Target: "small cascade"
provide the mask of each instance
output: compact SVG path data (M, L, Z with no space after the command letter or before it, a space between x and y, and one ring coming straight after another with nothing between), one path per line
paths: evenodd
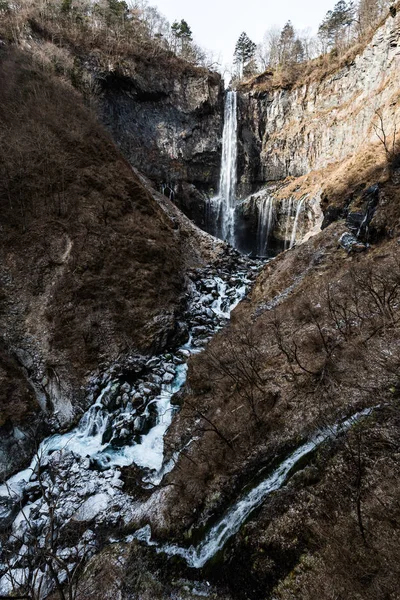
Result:
M210 200L210 206L207 210L208 214L208 230L216 234L220 238L234 246L235 244L235 211L236 195L237 173L237 92L231 91L226 95L224 124L222 146L222 157L219 190L219 195Z
M286 218L285 236L284 249L285 251L288 247L289 243L289 234L291 227L292 212L293 204L293 200L291 197L289 200L285 200L284 205L284 213L287 215Z
M258 206L258 218L257 241L257 252L258 256L263 257L267 255L268 243L274 219L273 204L273 198L269 196L263 199Z
M341 422L319 432L309 441L300 446L291 454L270 474L246 494L237 500L225 513L208 531L197 547L192 546L187 548L174 544L159 545L151 539L151 529L148 525L137 531L134 537L150 546L154 546L158 553L164 553L170 556L181 556L190 567L198 569L203 567L224 547L228 540L234 536L253 512L261 505L270 494L284 486L295 469L300 467L306 458L311 456L314 451L322 444L347 431L362 419L371 414L372 409L367 409Z
M297 205L295 219L293 226L290 242L290 244L289 248L293 247L296 241L296 235L298 227L299 218L303 207L304 202L303 198Z

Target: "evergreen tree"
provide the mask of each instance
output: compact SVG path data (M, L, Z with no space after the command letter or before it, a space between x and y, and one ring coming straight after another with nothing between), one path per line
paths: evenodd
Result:
M123 0L108 0L108 4L109 14L111 18L111 22L116 19L119 20L124 20L128 16L129 10L127 3Z
M328 11L326 16L319 29L319 35L324 45L325 49L332 48L337 48L345 39L355 18L355 6L353 1L347 2L344 0L339 0L332 11Z
M180 52L183 52L193 40L192 33L191 29L186 21L183 18L180 22L176 21L172 24L171 28L173 36L175 40L175 48L176 50L178 45Z
M305 58L305 53L304 46L301 40L297 38L294 43L293 50L293 61L297 63L301 63L304 62Z
M235 64L237 65L239 77L242 77L246 67L255 57L257 47L255 43L251 40L244 31L240 36L235 46L234 59Z
M279 61L281 65L287 64L293 61L293 51L296 39L295 31L292 24L289 20L284 27L281 33L279 44Z

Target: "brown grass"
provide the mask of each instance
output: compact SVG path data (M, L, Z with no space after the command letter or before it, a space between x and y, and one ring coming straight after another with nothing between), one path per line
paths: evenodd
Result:
M42 71L29 57L14 49L0 50L0 144L1 276L3 282L0 316L0 331L7 332L7 347L25 348L34 363L29 377L40 380L48 371L61 378L64 394L79 400L83 375L104 360L116 359L120 353L157 350L167 344L173 332L183 286L180 238L171 221L139 181L105 132L83 105L81 97L69 86ZM6 404L9 388L2 386Z
M238 89L245 92L250 91L258 93L280 89L295 89L315 83L320 83L329 77L341 70L352 65L356 57L362 53L371 41L378 29L382 27L390 16L386 15L379 23L374 26L362 40L354 43L344 51L344 53L338 55L336 51L320 56L310 61L304 63L281 66L276 69L269 69L263 73L255 76L243 81L238 85ZM397 10L400 10L400 4L396 3Z

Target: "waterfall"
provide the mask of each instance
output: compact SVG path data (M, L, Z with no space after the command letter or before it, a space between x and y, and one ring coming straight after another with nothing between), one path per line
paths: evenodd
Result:
M221 167L219 193L216 199L218 206L218 222L220 223L219 232L221 238L233 245L235 241L235 208L236 194L237 172L237 93L234 91L229 91L226 96Z
M289 249L293 247L296 241L296 236L298 225L299 217L304 203L304 199L302 199L297 205L295 219L292 231L292 232Z
M257 252L259 257L265 256L268 249L268 241L271 230L273 219L273 198L270 196L262 199L258 206L258 220L257 243Z
M270 494L284 486L294 469L300 467L305 458L310 457L320 445L346 432L363 418L371 414L372 409L366 409L344 421L322 430L292 453L268 476L246 494L233 503L221 518L211 527L197 547L192 546L187 548L174 544L159 545L151 539L151 529L148 525L136 532L135 538L155 547L157 552L173 556L181 556L191 568L201 568L223 548L228 540L234 536L248 518L265 500Z
M286 218L285 237L284 249L286 250L288 246L289 235L291 222L292 215L292 211L293 201L291 197L289 200L284 202L284 210L287 214Z

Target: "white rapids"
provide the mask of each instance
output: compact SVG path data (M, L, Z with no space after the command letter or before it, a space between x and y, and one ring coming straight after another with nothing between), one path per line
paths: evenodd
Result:
M157 485L169 468L164 464L164 436L171 424L175 410L171 402L172 397L182 388L186 381L188 366L184 363L176 366L172 382L162 384L160 392L147 406L145 416L149 414L149 409L152 404L157 416L155 423L146 434L140 436L139 443L127 443L118 448L110 446L109 442L104 442L104 434L113 422L113 412L107 409L105 399L114 386L118 386L118 381L112 379L100 393L96 401L82 417L77 427L67 433L53 435L42 442L29 467L10 478L6 483L0 486L0 496L6 497L11 495L18 497L24 484L29 481L39 462L56 450L66 450L84 458L97 458L107 468L117 468L135 464L149 471L145 478L146 483ZM214 333L228 321L231 312L245 295L251 281L243 274L240 280L232 287L220 277L216 276L211 281L215 284L216 296L212 303L208 305L215 318ZM183 353L188 357L201 351L205 345L195 344L195 340L191 334L189 341L179 348L175 354ZM134 419L132 405L128 404L118 419ZM199 295L199 304L203 305L209 297Z
M151 528L147 526L136 532L135 538L156 547L157 552L169 555L182 557L190 567L198 569L203 567L223 548L227 541L237 533L250 514L259 507L269 494L283 487L291 472L299 463L301 459L314 452L316 448L324 442L346 431L361 419L371 413L371 408L355 415L341 423L325 429L317 434L307 442L302 445L289 456L264 480L230 507L220 520L210 529L202 541L195 547L184 548L174 544L159 545L151 539Z

